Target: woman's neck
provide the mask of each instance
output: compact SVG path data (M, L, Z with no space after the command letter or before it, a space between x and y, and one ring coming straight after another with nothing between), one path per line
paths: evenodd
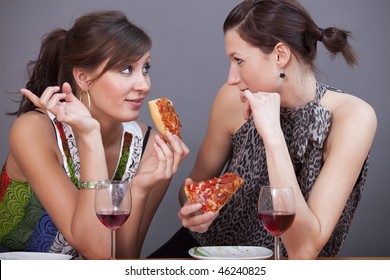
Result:
M316 88L316 79L314 74L312 71L308 71L301 75L294 75L286 76L285 80L280 93L281 97L281 107L293 108L305 106L304 105L315 100Z
M117 146L118 142L120 142L122 137L123 130L123 126L122 123L108 123L100 122L101 128L101 133L103 144L105 148L106 149L113 146Z

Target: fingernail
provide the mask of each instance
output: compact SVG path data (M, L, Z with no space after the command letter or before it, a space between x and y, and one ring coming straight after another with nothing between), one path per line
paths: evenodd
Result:
M196 204L194 205L196 206L194 206L196 210L198 210L202 208L202 204L198 203Z
M208 218L210 218L214 217L215 213L216 212L211 212L211 211L207 213Z

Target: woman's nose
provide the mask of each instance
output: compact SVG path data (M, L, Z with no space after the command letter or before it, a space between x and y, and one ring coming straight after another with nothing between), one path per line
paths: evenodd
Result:
M150 78L148 75L138 75L137 78L137 80L134 87L135 87L135 89L140 91L147 92L149 91L151 87L151 83Z
M238 76L236 71L232 68L234 67L230 67L228 75L227 83L230 85L237 85L240 81L239 76Z

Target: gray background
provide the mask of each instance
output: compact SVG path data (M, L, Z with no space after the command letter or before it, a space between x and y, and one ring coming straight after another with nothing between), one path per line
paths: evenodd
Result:
M0 163L4 162L8 148L8 131L14 119L4 112L15 110L17 106L6 91L16 92L26 84L26 75L25 66L28 61L36 58L40 45L40 37L56 27L68 28L75 18L86 12L98 9L119 9L126 13L130 20L144 28L153 39L152 60L152 90L149 97L154 98L164 95L172 99L183 124L183 138L192 151L183 163L178 173L175 177L154 219L144 245L142 256L146 256L165 242L182 225L176 215L179 208L177 193L179 186L191 169L198 149L205 133L210 107L216 92L227 76L228 61L225 55L222 27L223 21L230 10L241 1L237 0L154 0L109 0L83 0L34 0L0 0L0 128ZM389 31L390 21L387 15L390 5L389 0L376 0L372 1L360 0L301 0L318 25L324 28L334 25L353 31L355 38L352 42L360 57L360 67L350 72L341 59L332 60L319 43L318 67L322 72L320 80L364 99L376 109L378 120L378 130L372 149L370 168L366 188L348 237L339 255L346 256L390 256L390 222L387 216L390 212L389 189L390 173L388 168L390 135L389 127L389 110L390 98L388 92L390 56L387 51L390 41ZM146 105L140 119L146 123L152 124Z

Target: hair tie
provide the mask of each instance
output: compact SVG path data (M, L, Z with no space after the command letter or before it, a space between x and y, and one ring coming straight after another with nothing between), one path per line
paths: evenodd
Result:
M323 41L324 31L322 28L319 28L319 29L321 33L320 37L318 41L322 42Z

